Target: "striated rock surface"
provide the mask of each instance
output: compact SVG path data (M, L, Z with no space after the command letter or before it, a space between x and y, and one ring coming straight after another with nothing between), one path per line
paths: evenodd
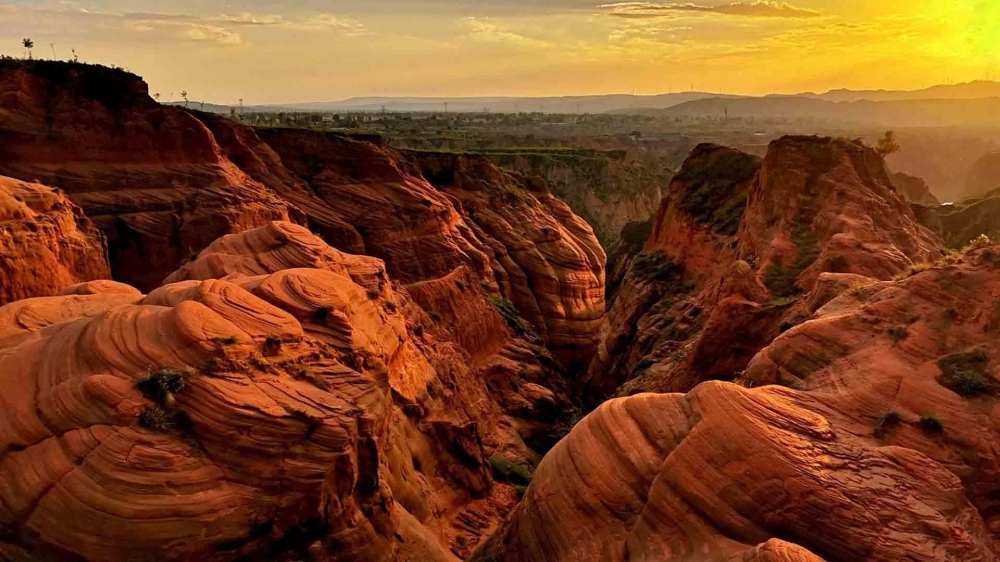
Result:
M250 161L248 172L303 210L314 230L335 246L372 255L385 261L388 273L405 285L441 279L462 266L470 270L475 284L484 283L494 295L509 301L559 358L570 363L585 362L591 353L603 313L604 269L606 258L590 227L549 193L536 191L525 180L504 172L482 157L412 153L402 154L380 144L349 138L339 134L302 130L274 129L232 132L221 131L232 123L213 123L226 150L238 162ZM293 177L278 175L271 152L257 149L263 141Z
M821 307L814 318L779 337L755 357L737 384L708 381L687 394L642 394L605 403L583 421L542 462L520 506L473 560L605 559L610 560L996 560L1000 517L996 502L1000 462L994 445L1000 437L995 412L1000 360L1000 246L976 249L906 279L865 285L845 293Z
M69 284L110 277L104 237L76 206L60 193L46 186L0 176L0 305L26 298L52 295Z
M43 558L203 560L261 559L368 560L449 560L468 555L518 500L511 485L493 482L490 454L529 464L535 460L520 436L552 425L559 412L559 394L541 384L553 375L513 338L487 337L486 329L458 345L434 334L448 335L446 317L436 325L387 274L380 259L340 253L297 224L273 223L245 233L222 237L147 297L117 282L75 284L59 296L25 300L0 308L0 520L6 543ZM501 333L509 328L495 309L485 327ZM428 285L420 297L430 309L437 291ZM434 283L459 283L461 271ZM480 297L458 307L471 307L485 301Z
M47 61L20 61L7 59L0 63L0 134L5 140L0 146L0 174L59 188L105 233L108 241L109 259L115 279L150 290L194 251L200 250L221 235L255 227L273 220L301 217L299 212L248 176L224 156L210 131L194 116L179 108L160 105L148 95L148 88L140 78L126 72L98 66Z
M862 144L817 137L786 137L773 142L763 163L738 151L712 145L698 146L673 182L642 252L622 259L629 265L618 273L596 355L579 389L588 404L594 405L613 393L625 395L642 391L685 392L706 379L730 380L741 372L752 357L778 335L809 318L815 290L829 293L830 285L816 286L822 274L844 274L874 281L891 279L918 264L932 262L942 255L943 243L932 231L919 224L911 208L893 186L878 155Z

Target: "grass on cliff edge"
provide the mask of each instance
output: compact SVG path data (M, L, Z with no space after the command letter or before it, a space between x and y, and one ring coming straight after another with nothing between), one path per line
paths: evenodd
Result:
M681 210L694 217L697 222L709 225L714 233L730 236L736 234L743 214L746 208L749 188L745 185L760 169L762 162L758 157L732 150L728 150L710 156L689 158L675 178L686 186L680 205Z

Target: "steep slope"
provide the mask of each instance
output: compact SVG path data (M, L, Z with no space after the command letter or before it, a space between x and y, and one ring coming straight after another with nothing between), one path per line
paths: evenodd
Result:
M980 198L1000 188L1000 151L994 151L984 155L974 162L967 175L964 196L968 198Z
M236 161L255 163L245 166L249 173L304 211L312 228L336 247L368 254L384 260L389 274L406 285L444 278L460 268L468 269L476 286L483 283L500 303L511 301L515 315L523 316L548 346L569 367L589 359L603 312L604 268L606 258L590 227L554 196L533 189L525 180L506 173L482 158L448 155L401 154L381 144L318 131L282 129L253 130L217 119L209 122L223 144L223 150ZM279 177L270 152L261 156L260 143L275 155L292 177ZM238 134L229 133L235 126L241 129Z
M593 226L596 235L606 249L616 245L621 229L629 222L646 220L658 208L663 189L669 184L671 173L664 158L653 152L634 148L629 150L539 149L528 148L507 150L495 149L480 151L487 157L502 167L530 178L540 178L555 195Z
M435 336L436 324L388 279L380 259L342 254L294 223L271 223L255 230L219 239L147 297L116 283L78 285L59 296L21 301L0 309L0 520L6 540L45 558L225 560L236 559L447 560L466 555L517 500L512 486L492 482L490 455L528 455L516 428L550 422L558 412L560 397L540 383L552 376L535 360L519 356L515 371L495 362L487 367L492 379L459 347ZM499 312L479 310L498 333L507 331Z
M679 173L661 207L643 253L633 257L621 286L612 295L597 354L581 389L588 403L595 405L618 388L623 395L640 391L685 392L706 379L731 379L743 369L752 356L781 332L801 321L812 312L809 294L824 273L829 283L851 283L858 278L890 279L918 263L931 262L941 256L942 243L930 230L918 224L912 210L893 186L875 152L857 143L813 137L786 137L773 142L758 172L753 158L722 147L698 146Z
M110 277L104 238L91 222L84 217L80 209L67 200L65 196L44 185L24 182L0 176L0 295L0 305L26 298L52 295L65 286L79 282Z
M902 281L870 282L829 302L811 320L782 335L756 357L737 384L709 381L685 396L646 394L610 401L582 421L542 462L524 499L502 529L474 556L473 560L632 559L711 560L995 560L1000 519L996 503L999 460L994 445L1000 436L995 413L1000 337L1000 246L979 248ZM765 386L777 382L798 387ZM762 551L777 551L767 559Z
M936 198L925 181L921 178L904 173L898 172L891 174L891 179L894 185L908 202L927 207L932 207L940 205L940 201Z
M0 174L61 188L107 236L110 261L115 278L145 289L153 288L194 250L203 248L218 236L259 226L271 220L296 218L299 214L223 156L210 131L192 115L180 109L155 103L139 76L98 66L47 61L19 61L7 59L0 61L0 137Z
M977 237L984 235L995 240L1000 239L1000 189L985 194L981 197L964 201L956 205L939 207L935 209L936 220L940 221L943 237L950 248L960 249Z

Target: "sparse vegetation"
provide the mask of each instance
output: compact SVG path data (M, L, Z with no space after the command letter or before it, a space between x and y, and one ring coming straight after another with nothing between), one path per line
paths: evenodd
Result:
M655 364L655 361L648 357L644 357L633 367L632 374L633 378L637 377L641 375Z
M533 475L532 471L499 455L495 455L489 460L494 480L498 482L503 482L515 485L528 486L531 482Z
M632 264L632 270L637 276L650 282L659 282L680 281L683 275L684 270L682 265L678 265L670 258L662 252L655 252L639 254L634 260Z
M680 205L681 210L690 215L699 223L708 225L716 234L730 236L735 235L747 205L749 182L761 167L761 158L729 149L719 149L713 154L693 155L684 165L674 180L684 184L685 190Z
M958 318L958 310L953 307L948 307L943 312L944 316L949 320L953 321Z
M490 296L490 302L505 319L509 327L519 335L527 333L528 329L516 308L512 302L500 296Z
M224 336L222 337L215 337L210 340L219 345L223 346L227 346L237 344L239 340L236 336Z
M818 242L810 224L804 220L800 220L792 232L792 240L798 248L798 257L794 265L787 266L777 257L764 273L763 282L776 298L795 296L801 292L796 284L799 276L816 261L819 253Z
M382 292L379 288L373 288L375 287L367 289L367 295L369 299L374 300L378 299L381 296Z
M901 147L895 137L894 132L890 130L885 132L879 139L875 148L876 153L884 160L886 158L890 155L900 151Z
M268 371L270 368L270 362L263 358L255 355L251 357L249 361L250 365L259 371L264 372Z
M278 336L268 335L265 340L262 350L265 356L274 356L279 354L282 348L283 344L282 340Z
M938 433L944 431L944 426L938 417L933 414L926 414L921 417L919 421L919 425L921 429L928 433Z
M147 406L140 413L138 419L140 426L150 430L164 432L169 431L175 428L177 424L174 414L159 406Z
M148 399L158 404L171 406L174 402L174 396L182 392L186 387L191 377L195 375L194 370L190 369L164 368L150 373L140 378L135 384L136 388Z
M904 326L900 325L896 325L889 328L887 332L890 337L893 341L894 345L897 345L908 338L909 334L908 329Z
M881 416L874 430L873 434L877 437L881 437L886 435L901 424L902 420L902 415L895 411L891 410Z
M985 234L980 234L978 237L970 241L962 250L962 254L967 254L970 252L991 246L993 242L991 238Z
M963 353L950 355L939 360L938 365L942 372L937 380L943 386L963 396L968 397L992 393L996 392L996 386L989 376L989 357L983 350L970 353Z

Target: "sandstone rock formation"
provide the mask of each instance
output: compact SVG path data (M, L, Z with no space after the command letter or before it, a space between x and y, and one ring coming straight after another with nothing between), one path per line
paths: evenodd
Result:
M566 202L579 215L592 225L598 238L605 248L613 248L618 242L620 233L627 223L645 220L656 211L672 174L664 156L657 151L640 148L613 150L512 148L485 150L485 155L503 168L544 182L559 199Z
M16 180L0 176L0 305L26 298L53 295L65 286L79 282L110 277L104 238L91 222L84 217L82 211L70 202L60 193L46 186Z
M47 61L7 60L0 62L0 137L0 175L38 182L63 190L107 236L110 264L115 278L147 290L154 287L193 251L199 250L221 235L255 227L273 220L299 217L298 212L249 177L223 156L210 131L195 117L179 108L160 105L149 96L147 86L138 76L98 66Z
M381 260L337 252L300 225L272 222L258 229L219 239L147 297L121 284L102 282L74 285L59 296L25 300L0 308L0 527L7 542L44 558L203 560L260 559L379 560L448 560L467 555L517 500L512 487L493 483L488 452L530 459L519 430L558 418L559 396L541 384L552 375L535 358L510 356L505 364L489 346L517 347L498 311L485 309L494 343L464 340L464 346L483 349L478 358L431 332L444 332L388 276ZM436 291L417 287L422 299L433 300ZM520 374L537 375L535 381L519 380ZM501 379L507 388L492 388Z
M995 240L1000 238L1000 188L978 198L967 200L955 205L938 207L934 210L935 218L940 224L941 233L949 247L957 249L962 248L976 238L982 235L990 237Z
M809 317L810 293L823 273L846 274L888 281L916 264L932 262L942 255L943 242L916 220L915 214L890 181L879 156L859 143L813 137L786 137L773 142L758 172L755 158L730 149L708 145L698 146L673 182L657 216L643 253L630 257L624 280L611 296L598 352L580 388L586 402L594 406L611 393L628 394L642 391L685 392L706 379L729 380L741 372L752 357L779 334Z
M941 204L937 197L932 193L930 188L924 180L918 177L900 172L895 172L890 175L894 185L908 202L926 207L934 207Z
M502 529L472 559L477 560L605 559L610 560L752 560L756 559L827 560L995 560L1000 521L996 507L998 477L996 405L1000 335L1000 246L978 248L900 281L868 282L826 303L811 320L785 333L756 356L737 384L709 381L687 395L643 394L607 402L580 423L542 462L522 502Z

